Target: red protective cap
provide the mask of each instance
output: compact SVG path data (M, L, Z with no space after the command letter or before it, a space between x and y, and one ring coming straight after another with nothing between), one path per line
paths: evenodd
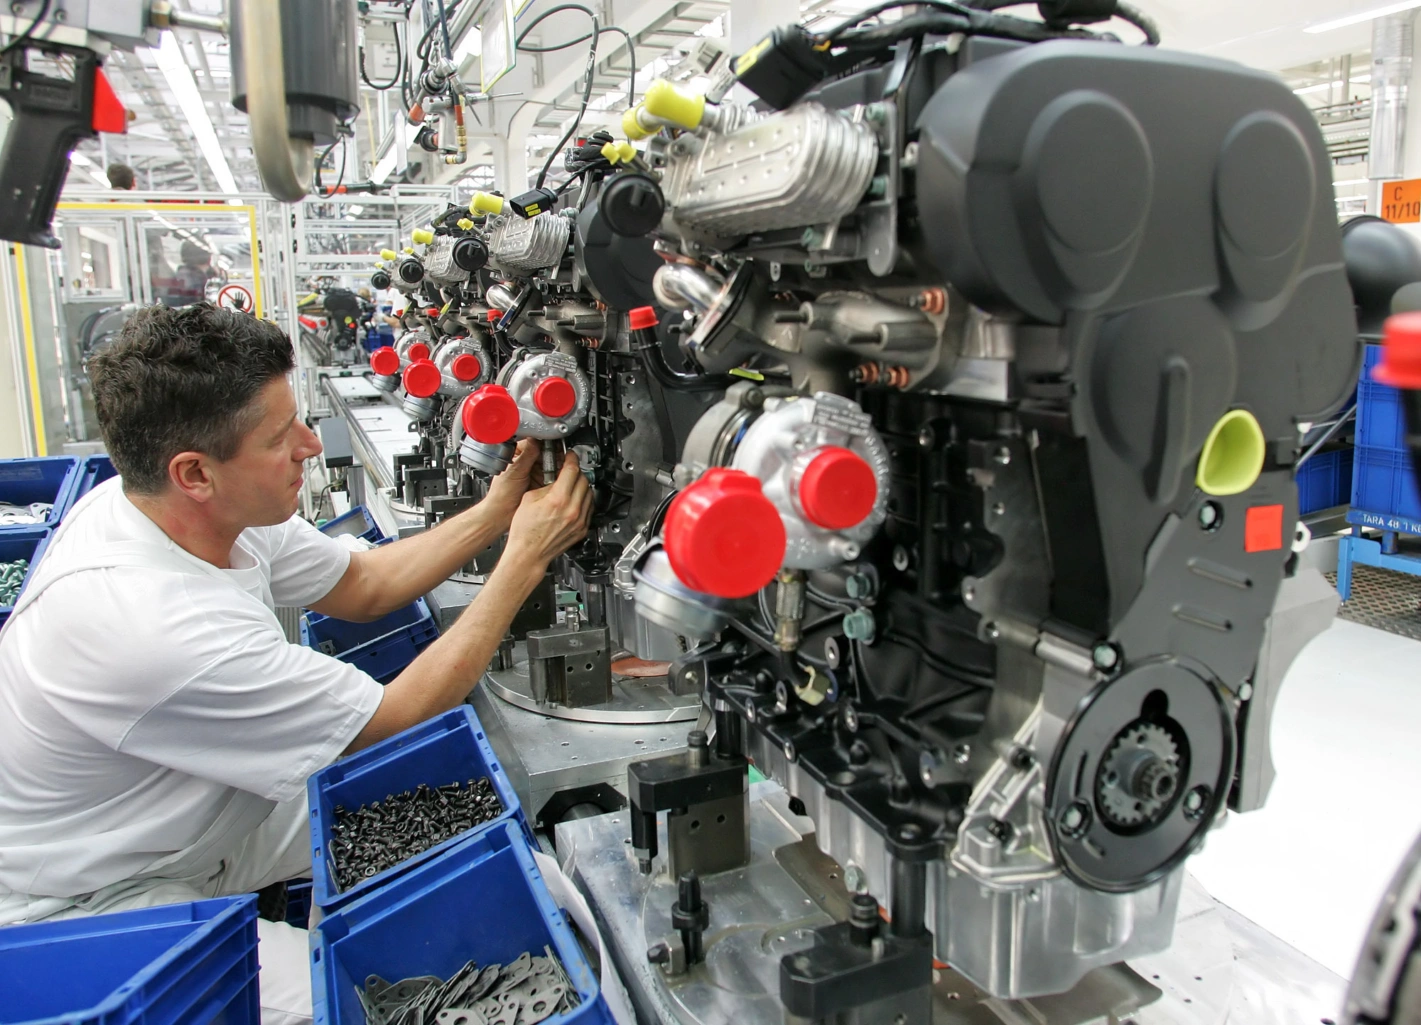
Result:
M772 581L784 561L787 535L777 509L763 494L758 480L740 471L715 467L680 493L667 510L663 531L664 547L674 573L688 588L723 598L743 598L760 590Z
M485 444L502 444L512 439L518 428L520 416L518 406L506 388L500 385L487 384L474 391L465 401L462 410L462 421L466 433L476 441Z
M572 412L576 404L576 394L574 386L566 378L554 376L544 379L534 388L533 397L534 405L542 415L554 418L560 418Z
M845 448L826 445L813 457L803 471L798 484L798 498L805 516L817 526L831 530L841 530L860 524L872 511L877 499L877 481L871 466L860 456Z
M128 125L128 113L118 98L101 67L95 66L93 105L91 119L91 127L95 132L116 133L126 133Z
M477 357L469 353L462 353L455 357L451 365L451 372L456 379L462 382L469 382L477 379L481 372L481 364Z
M649 305L631 310L628 315L630 330L640 330L657 326L659 321L654 308Z
M399 373L400 367L400 360L395 350L389 346L384 346L377 349L371 354L370 365L374 373L384 376L391 376Z
M1373 379L1380 383L1405 390L1421 390L1421 313L1412 312L1393 316L1386 321L1384 331L1382 361L1373 371Z
M410 395L420 398L427 398L436 394L442 381L442 376L439 370L431 360L423 359L412 363L405 369L403 380L405 391Z
M498 310L490 309L487 313L487 320L491 323L495 323L500 320L503 314Z
M427 315L431 318L436 318L439 316L440 312L439 308L435 307L431 307L426 311Z
M411 345L408 351L408 358L412 361L429 360L431 356L430 348L423 342L416 342Z

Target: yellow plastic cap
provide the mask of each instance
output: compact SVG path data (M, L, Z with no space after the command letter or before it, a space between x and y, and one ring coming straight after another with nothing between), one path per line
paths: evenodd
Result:
M428 229L414 229L411 236L412 240L415 244L430 244L434 239L434 234L432 230Z
M644 127L639 119L639 115L643 108L639 104L637 107L631 108L624 112L622 119L622 127L623 133L633 140L645 139L659 131L659 126L651 128Z
M381 250L379 254L383 260L389 261L396 260L399 254L394 250L386 248Z
M625 140L614 144L620 157L621 162L626 163L630 163L638 156L638 152L630 142Z
M614 142L608 142L600 150L602 156L614 165L622 159L618 145Z
M1266 452L1266 438L1255 416L1244 410L1232 410L1224 415L1215 425L1206 439L1200 457L1196 481L1199 488L1207 494L1222 497L1240 494L1250 489L1262 473Z
M648 114L687 129L693 129L699 126L704 115L705 99L703 95L687 95L679 91L673 83L659 78L648 88L643 101L643 105Z
M474 227L474 222L468 218L461 218L455 223L459 228L466 231Z
M414 251L412 247L407 246L402 250L406 254L413 254Z
M469 209L470 214L479 214L483 213L497 215L503 213L504 203L503 198L486 192L476 191L471 199Z

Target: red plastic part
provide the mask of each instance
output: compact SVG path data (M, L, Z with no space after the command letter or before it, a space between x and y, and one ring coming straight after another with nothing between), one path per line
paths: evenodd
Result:
M487 384L474 391L465 401L461 414L465 432L476 441L485 444L502 444L512 439L518 428L520 416L518 406L507 389L499 385Z
M414 362L405 369L403 380L405 391L410 395L420 398L427 398L436 394L442 381L441 373L432 361L424 359Z
M871 466L860 456L845 447L826 446L816 454L802 472L798 486L798 498L805 516L814 524L827 530L842 530L859 524L871 513L877 500L877 482Z
M96 66L91 124L94 131L108 133L126 133L128 125L128 116L126 111L101 68Z
M657 326L659 322L657 315L653 307L647 306L631 310L628 315L629 329L634 330L640 330Z
M416 342L409 347L408 356L412 362L422 360L429 360L431 356L430 348L424 343L420 342Z
M374 373L384 376L390 376L399 373L400 367L400 361L397 353L392 347L384 346L376 350L371 354L370 361L371 368Z
M554 418L561 418L572 412L576 404L576 394L574 386L565 378L553 376L542 381L534 388L533 397L534 405L542 415Z
M501 311L490 309L487 313L487 319L489 323L495 323L500 320L503 315Z
M1253 506L1247 510L1245 521L1245 549L1248 554L1281 550L1283 546L1284 505Z
M440 312L439 308L435 307L430 307L426 312L431 319L437 318L439 316Z
M1386 322L1384 330L1382 361L1373 371L1373 379L1380 383L1406 390L1421 390L1421 313L1412 312L1390 317Z
M451 365L451 372L456 379L462 382L477 380L482 370L480 362L477 357L469 353L464 353L455 357Z
M726 599L741 598L756 593L774 579L784 560L787 536L778 511L763 494L758 480L740 471L715 467L680 493L667 510L663 531L664 547L673 570L687 588Z

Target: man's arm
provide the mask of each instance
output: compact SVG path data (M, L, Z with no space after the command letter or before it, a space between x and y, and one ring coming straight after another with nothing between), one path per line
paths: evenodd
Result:
M353 622L370 622L407 605L427 593L508 530L511 521L528 486L530 472L539 459L540 449L535 442L522 442L511 465L493 481L487 496L472 508L453 517L431 531L352 555L348 569L328 594L311 607L318 613Z
M593 495L574 455L569 452L555 484L526 493L514 517L505 551L480 593L453 626L386 687L378 709L345 752L350 753L384 739L460 704L481 678L521 605L542 579L551 560L586 535L592 511Z

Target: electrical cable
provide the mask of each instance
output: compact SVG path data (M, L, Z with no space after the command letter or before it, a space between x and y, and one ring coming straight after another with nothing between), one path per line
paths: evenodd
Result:
M397 60L397 68L395 74L388 83L380 84L371 81L365 68L365 54L364 47L360 48L358 60L359 71L361 78L367 86L377 91L386 91L400 83L404 75L404 68L405 54L401 44L399 26L396 26L394 35Z
M453 58L453 52L448 25L448 20L444 0L437 0L438 22L441 29L446 59L452 62Z
M37 27L47 16L53 0L44 0L34 19L25 30L6 45L0 54L7 53L31 38Z
M586 81L579 110L571 126L550 152L536 180L535 188L542 188L553 162L566 144L574 137L589 104L595 76L598 39L603 32L597 15L589 7L574 3L563 3L550 8L525 26L515 39L515 50L520 48L527 35L543 21L554 14L569 10L575 10L587 15L592 20L592 31L578 41L591 40L586 67ZM549 52L553 49L562 49L563 45L545 51L529 49L528 52Z
M1160 46L1161 36L1156 22L1142 10L1132 4L1117 0L1116 9L1113 16L1125 21L1140 30L1145 36L1145 46ZM1024 6L1034 3L1036 0L965 0L968 5L979 10L994 11L1014 6Z

